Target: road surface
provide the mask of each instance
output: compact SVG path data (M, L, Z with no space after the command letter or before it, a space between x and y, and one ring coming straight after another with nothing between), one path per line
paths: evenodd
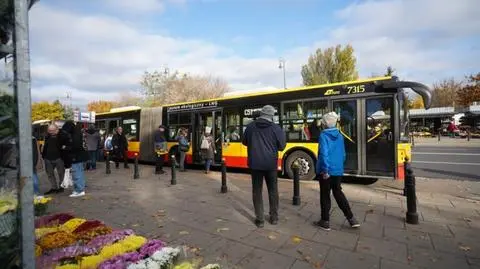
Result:
M413 150L413 164L415 175L419 177L448 179L480 181L480 147L472 147L432 146L416 145Z

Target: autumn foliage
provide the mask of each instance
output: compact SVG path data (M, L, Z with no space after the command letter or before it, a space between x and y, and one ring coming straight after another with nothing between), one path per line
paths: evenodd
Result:
M480 101L480 72L475 75L471 75L467 77L467 82L465 86L460 90L457 93L457 101L459 105L464 106L468 106L472 104L472 103L476 101Z
M49 102L41 102L33 103L32 106L32 121L48 119L51 120L61 120L65 119L64 116L64 112L65 112L64 108L58 100L51 103Z
M88 103L87 106L88 111L92 111L98 113L109 112L112 108L117 106L118 105L114 102L110 101L104 101L101 100L97 101L93 101Z

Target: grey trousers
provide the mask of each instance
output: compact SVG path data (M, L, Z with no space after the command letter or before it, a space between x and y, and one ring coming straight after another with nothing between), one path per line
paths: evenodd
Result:
M50 160L45 159L45 169L49 180L51 184L51 188L54 189L59 189L60 185L64 178L65 173L65 169L63 160L62 159ZM57 182L54 171L56 168L59 178Z
M252 183L252 188L253 200L256 218L259 221L264 221L263 192L263 180L265 180L267 187L269 200L270 214L270 218L278 218L279 196L278 191L278 187L277 178L278 172L274 170L273 171L253 170L251 171Z
M180 157L179 168L180 170L184 170L184 166L185 160L186 152L182 151L178 152L180 153Z

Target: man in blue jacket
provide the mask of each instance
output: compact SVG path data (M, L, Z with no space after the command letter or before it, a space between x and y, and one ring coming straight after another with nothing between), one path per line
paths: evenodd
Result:
M330 230L329 222L331 206L330 191L332 191L334 197L339 207L347 219L352 228L356 228L360 226L358 222L354 217L349 204L342 190L341 185L342 178L344 171L344 164L346 157L344 142L344 138L340 132L336 127L338 116L335 112L326 113L322 118L322 123L325 128L320 134L319 139L318 160L316 166L317 178L320 183L321 216L321 220L314 224L325 230Z
M273 226L278 223L278 205L279 203L277 179L278 171L278 151L284 150L286 143L285 133L280 127L273 122L273 118L275 114L275 107L267 105L262 108L259 118L247 125L242 141L243 145L248 146L248 165L251 170L253 200L256 218L255 222L256 226L260 228L264 226L264 213L262 193L263 189L263 180L265 179L269 196L270 216L270 222Z

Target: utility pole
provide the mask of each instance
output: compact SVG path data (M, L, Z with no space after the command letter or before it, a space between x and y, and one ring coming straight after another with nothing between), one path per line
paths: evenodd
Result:
M286 86L286 75L285 71L286 67L285 62L286 62L285 59L281 58L279 58L279 64L278 68L283 70L283 81L284 89L288 88Z

